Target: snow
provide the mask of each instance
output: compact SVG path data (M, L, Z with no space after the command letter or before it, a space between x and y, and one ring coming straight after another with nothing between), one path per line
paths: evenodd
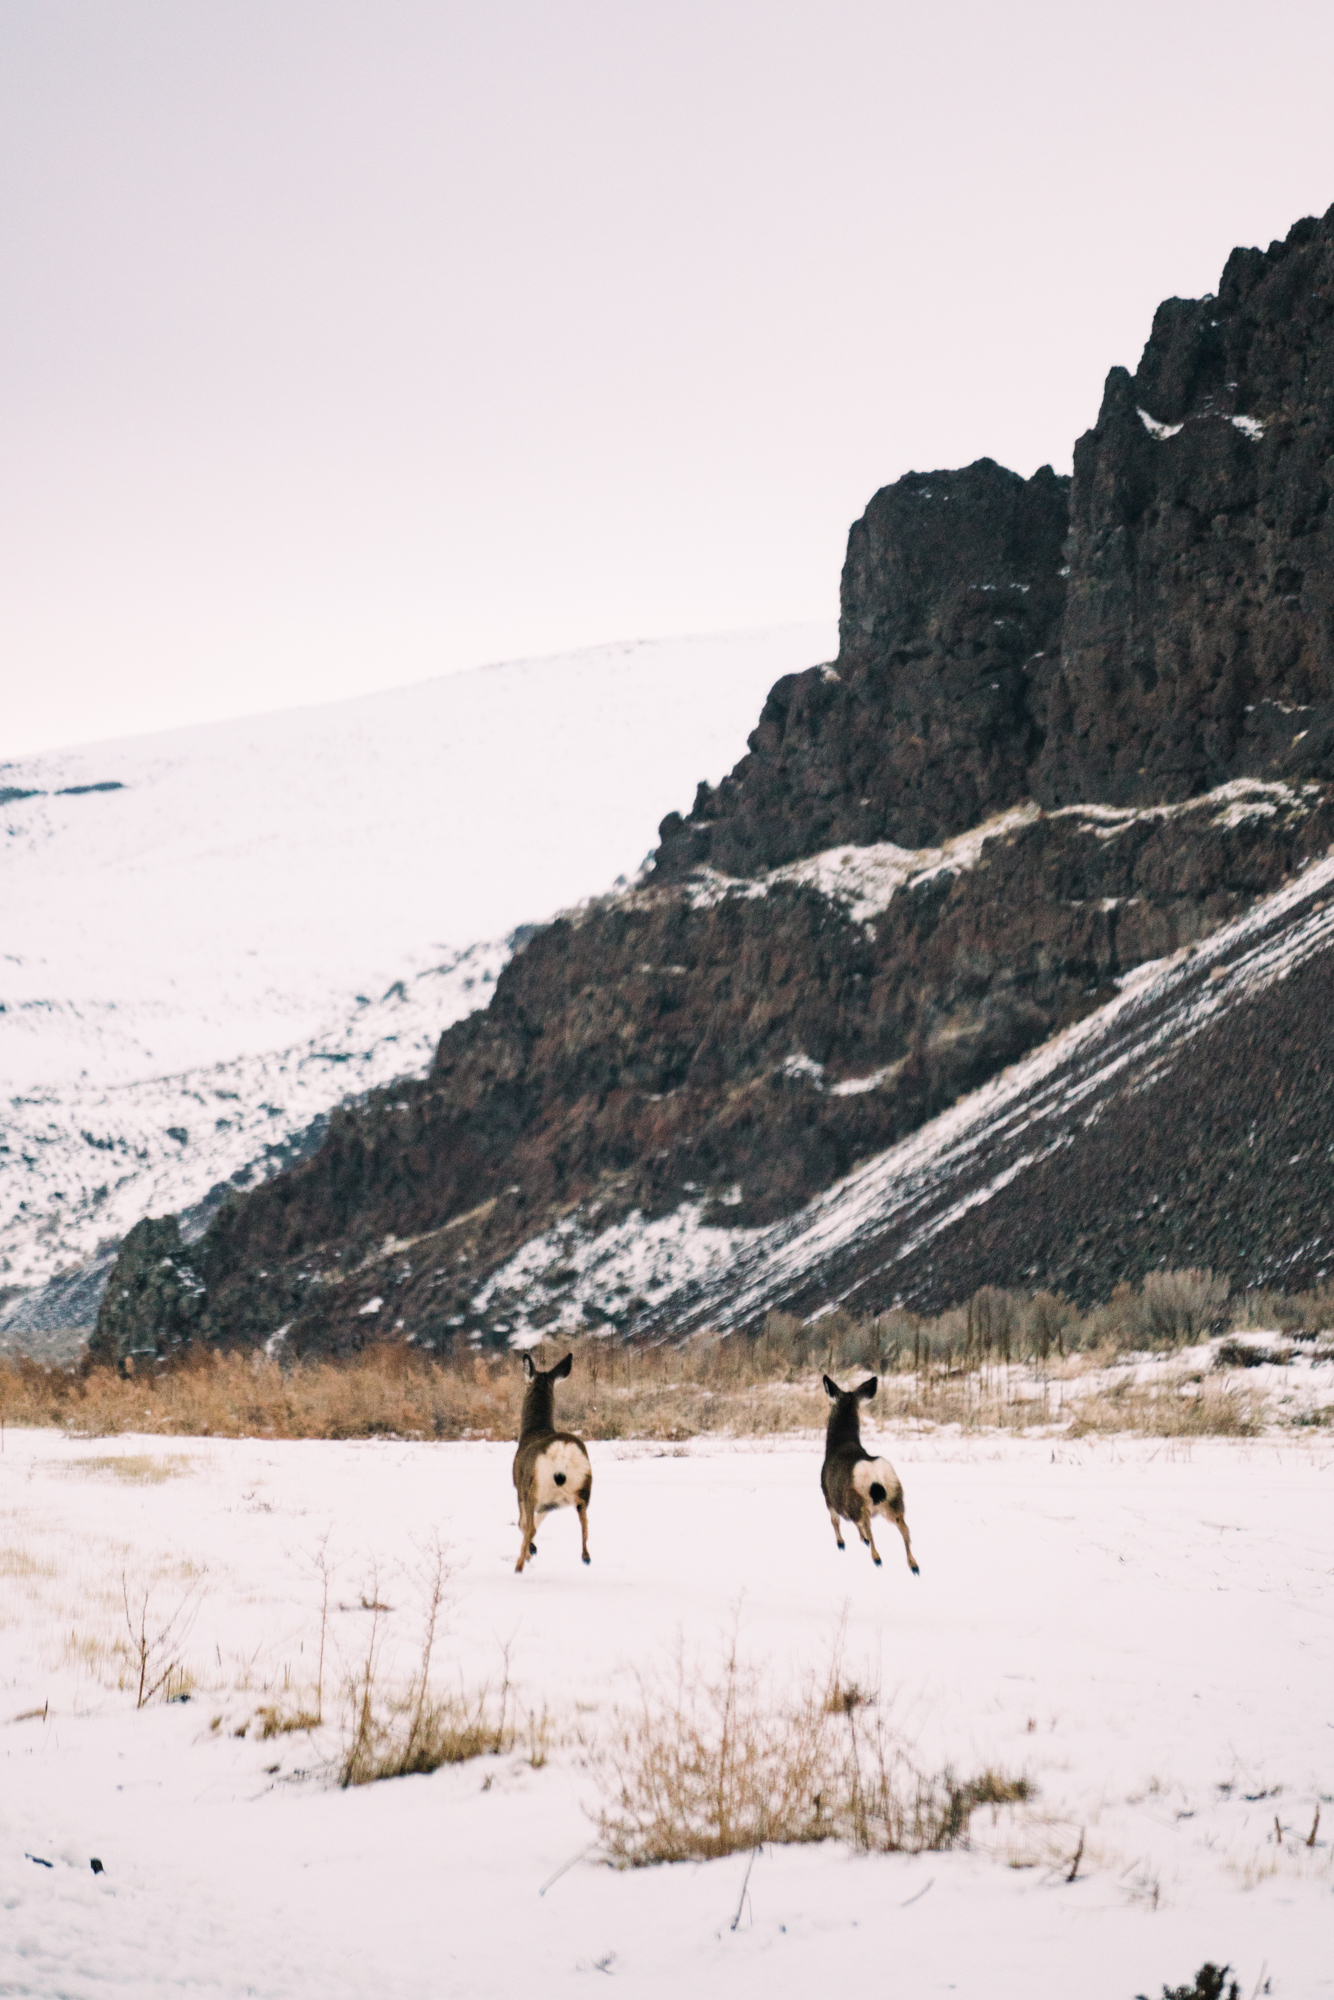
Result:
M70 1438L8 1430L0 1463L0 1991L28 2000L154 2000L173 1994L347 2000L585 1992L604 1975L632 1994L742 2000L842 1986L974 2000L1067 2000L1126 2000L1190 1980L1204 1959L1233 1964L1243 1992L1306 2000L1332 1994L1328 1591L1334 1561L1329 1444L1081 1442L909 1430L875 1433L901 1475L922 1578L911 1579L895 1545L878 1573L855 1545L840 1557L817 1492L818 1438L664 1447L593 1443L592 1569L583 1570L572 1516L545 1525L537 1563L517 1579L509 1446ZM742 1650L779 1684L827 1661L840 1631L847 1672L871 1682L925 1766L1024 1773L1038 1788L1033 1807L976 1814L971 1851L858 1858L834 1843L706 1863L616 1873L590 1852L599 1791L589 1756L681 1643L687 1659L713 1660L738 1619ZM422 1551L438 1528L452 1565L439 1680L497 1678L504 1648L518 1700L549 1717L552 1750L544 1769L513 1755L343 1793L333 1785L341 1705L328 1689L363 1655L363 1594L389 1604L386 1672L414 1655ZM105 1649L123 1628L121 1573L165 1614L194 1586L190 1703L135 1708ZM320 1546L333 1569L324 1730L239 1738L261 1706L309 1700L320 1638Z
M440 1030L486 999L515 929L633 877L655 839L658 818L733 764L772 681L834 650L832 625L604 647L556 658L498 665L355 701L27 757L0 766L0 830L5 862L5 933L0 966L0 1071L9 1101L0 1126L0 1278L34 1285L152 1211L187 1206L300 1130L348 1094L426 1067Z
M853 921L865 925L884 912L900 889L917 887L945 873L962 873L976 866L986 841L1008 835L1038 818L1040 808L1028 801L936 846L911 851L887 842L860 846L845 845L781 866L752 879L730 877L706 867L692 881L688 892L694 907L710 907L729 896L760 898L780 886L806 887L844 906Z
M780 1073L794 1080L807 1080L820 1087L823 1079L825 1066L804 1052L794 1052L787 1057L780 1066Z
M1169 425L1156 420L1142 408L1138 408L1138 415L1150 435L1162 441L1177 435L1183 428L1183 424Z
M773 869L753 878L734 878L706 866L691 879L687 891L693 907L711 907L728 897L760 898L783 886L808 887L842 905L854 922L866 925L885 912L900 890L917 888L941 875L965 873L977 866L987 842L1008 837L1044 816L1035 802L1027 801L937 845L909 851L890 842L839 846ZM1125 808L1085 802L1055 809L1048 818L1077 820L1102 839L1111 839L1137 823L1208 812L1220 828L1232 828L1249 818L1267 816L1319 793L1319 786L1243 778L1228 782L1199 797L1164 805Z
M249 1054L179 1073L106 1083L99 1074L97 1054L79 1080L30 1085L4 1108L0 1139L0 1258L7 1258L10 1279L29 1284L131 1227L143 1214L175 1211L224 1181L245 1188L286 1164L285 1144L342 1099L428 1068L442 1029L488 1000L510 951L504 940L450 954L440 964L397 981L383 996L353 1002L343 1020L302 1045Z
M831 1086L829 1094L836 1097L860 1095L878 1088L893 1072L895 1065L889 1065L877 1069L863 1076L847 1078Z
M1219 828L1230 829L1250 818L1266 817L1281 809L1294 807L1318 796L1321 787L1312 780L1298 786L1281 780L1267 781L1243 777L1227 782L1207 793L1179 802L1139 807L1120 807L1086 802L1054 810L1052 818L1077 818L1104 839L1110 839L1137 823L1172 820L1184 815L1209 812Z
M1156 420L1142 407L1136 411L1149 434L1160 441L1165 441L1179 434L1184 427L1183 423L1169 425ZM1225 419L1251 441L1257 442L1265 435L1265 426L1262 421L1250 415L1231 415ZM1207 410L1199 413L1200 418L1206 418L1220 413Z

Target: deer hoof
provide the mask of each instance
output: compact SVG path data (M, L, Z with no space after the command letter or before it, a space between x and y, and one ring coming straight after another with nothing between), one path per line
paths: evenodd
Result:
M589 1565L591 1562L591 1557L588 1552L583 1552L582 1557L582 1561L585 1565Z
M873 1557L874 1564L878 1567L882 1566L882 1560L877 1553Z
M530 1543L529 1552L530 1556L535 1556L537 1552L537 1546L535 1542Z

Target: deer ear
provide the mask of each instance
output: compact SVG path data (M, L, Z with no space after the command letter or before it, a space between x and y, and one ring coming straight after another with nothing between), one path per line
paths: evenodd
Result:
M872 1376L858 1386L857 1394L861 1398L869 1401L875 1397L878 1384L878 1377Z
M531 1382L535 1377L536 1372L531 1354L525 1350L522 1356L522 1366L525 1377Z
M551 1372L553 1379L564 1379L570 1376L572 1370L573 1356L571 1351Z
M832 1400L836 1400L842 1392L827 1373L823 1377L823 1385L828 1396Z

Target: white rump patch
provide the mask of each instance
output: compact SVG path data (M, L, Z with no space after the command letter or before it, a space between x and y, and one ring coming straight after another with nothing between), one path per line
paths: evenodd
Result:
M561 1439L545 1449L537 1459L535 1467L535 1504L537 1513L543 1513L559 1507L575 1505L589 1471L589 1462L582 1446Z
M902 1495L900 1482L891 1462L882 1458L858 1461L853 1470L853 1484L862 1499L869 1505L872 1513L891 1514L891 1502L898 1501L901 1505ZM873 1500L871 1490L874 1485L883 1489L884 1499Z

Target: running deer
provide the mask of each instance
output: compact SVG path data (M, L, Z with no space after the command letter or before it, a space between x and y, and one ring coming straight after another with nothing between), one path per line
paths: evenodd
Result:
M572 1373L572 1353L546 1372L536 1368L529 1353L523 1355L523 1369L529 1384L523 1402L518 1446L513 1467L513 1478L518 1496L522 1541L516 1569L521 1574L529 1557L536 1554L537 1518L563 1506L576 1506L582 1534L582 1560L587 1565L591 1560L588 1548L588 1508L593 1476L585 1447L580 1438L554 1429L554 1384Z
M822 1383L833 1405L828 1421L825 1459L821 1470L821 1484L840 1551L845 1547L839 1517L852 1521L878 1567L882 1563L872 1535L872 1517L878 1513L894 1522L902 1536L911 1573L921 1574L913 1553L905 1516L902 1485L888 1459L870 1456L860 1441L860 1404L875 1397L879 1378L872 1376L851 1391L843 1391L826 1373Z

